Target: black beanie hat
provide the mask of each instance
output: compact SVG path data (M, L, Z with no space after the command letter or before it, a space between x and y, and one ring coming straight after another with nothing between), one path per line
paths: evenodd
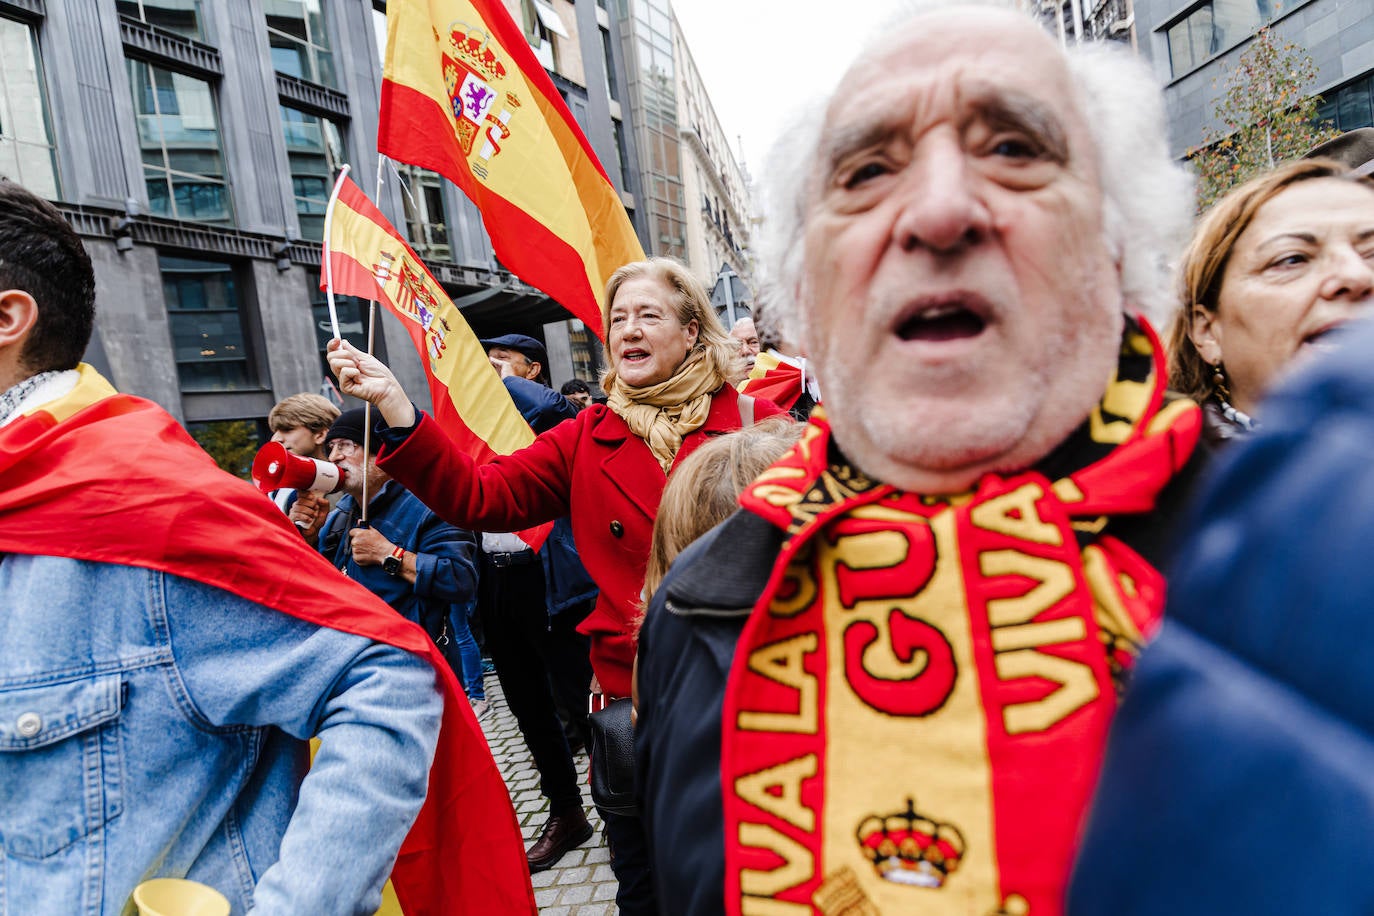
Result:
M342 413L329 428L325 439L326 447L331 440L339 439L348 440L361 446L364 442L364 430L365 410L361 408L353 408ZM379 437L373 434L370 444L370 453L374 455L379 451L380 445Z

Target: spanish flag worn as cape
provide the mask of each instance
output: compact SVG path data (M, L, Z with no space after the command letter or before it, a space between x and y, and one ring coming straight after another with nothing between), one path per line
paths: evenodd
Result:
M503 781L455 677L426 634L358 584L339 575L251 485L221 471L167 412L149 401L117 393L98 373L83 363L75 390L0 427L0 552L54 556L154 569L210 585L309 622L389 644L425 657L436 670L445 708L426 801L402 848L391 878L406 915L536 913L521 834ZM235 547L252 542L251 555Z
M478 208L498 259L517 276L551 296L602 337L601 299L609 275L626 263L643 259L643 252L622 202L570 111L501 0L391 0L387 7L388 37L380 102L378 148L383 155L438 172L454 182Z

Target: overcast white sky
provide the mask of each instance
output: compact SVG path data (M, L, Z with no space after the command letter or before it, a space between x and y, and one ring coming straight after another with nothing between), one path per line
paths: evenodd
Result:
M791 113L807 99L826 100L861 45L906 5L903 0L670 0L723 129L738 160L742 137L743 161L755 177L761 173L767 151Z

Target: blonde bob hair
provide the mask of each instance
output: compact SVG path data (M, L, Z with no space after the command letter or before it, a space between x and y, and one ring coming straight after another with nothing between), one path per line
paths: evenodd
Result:
M1203 359L1191 337L1195 314L1200 310L1214 315L1217 311L1227 264L1237 242L1265 205L1290 188L1305 181L1330 178L1360 184L1374 190L1374 181L1354 176L1346 166L1334 160L1317 158L1288 163L1238 186L1221 198L1201 219L1180 262L1178 290L1181 303L1174 313L1167 335L1170 387L1202 404L1215 395L1214 368Z
M655 519L644 584L644 603L646 607L675 559L691 543L731 515L737 507L739 494L766 469L778 460L797 442L804 426L783 415L762 420L752 426L710 439L685 458L671 475L663 493Z
M707 291L685 265L673 258L656 257L627 264L616 270L607 283L602 314L607 369L602 374L601 387L609 393L617 376L610 348L610 310L618 291L625 283L635 279L650 278L660 281L669 290L669 301L681 325L685 326L695 319L698 324L698 338L684 362L701 353L723 385L727 379L739 374L740 360L738 342L730 338L712 308Z

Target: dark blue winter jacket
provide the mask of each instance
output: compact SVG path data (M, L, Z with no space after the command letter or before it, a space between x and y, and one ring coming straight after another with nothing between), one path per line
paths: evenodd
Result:
M1374 661L1366 652L1374 639L1374 324L1353 329L1342 347L1296 377L1262 407L1262 429L1224 451L1193 512L1170 576L1168 617L1158 640L1143 654L1113 729L1099 789L1076 868L1068 905L1070 916L1157 914L1350 914L1374 912L1374 873L1367 853L1374 826Z
M391 542L415 554L417 578L413 585L401 577L387 574L381 566L359 566L352 557L347 530L357 525L357 505L351 495L345 495L327 518L319 534L318 548L327 559L390 605L404 617L419 624L435 639L441 634L451 604L469 602L476 593L475 558L478 544L472 533L444 522L397 482L389 480L371 501L368 523Z
M579 559L569 517L565 516L555 520L552 531L539 553L545 569L548 614L552 616L573 607L584 607L598 596L598 590ZM535 381L512 376L502 379L521 413L537 435L577 415L576 406L563 395Z

